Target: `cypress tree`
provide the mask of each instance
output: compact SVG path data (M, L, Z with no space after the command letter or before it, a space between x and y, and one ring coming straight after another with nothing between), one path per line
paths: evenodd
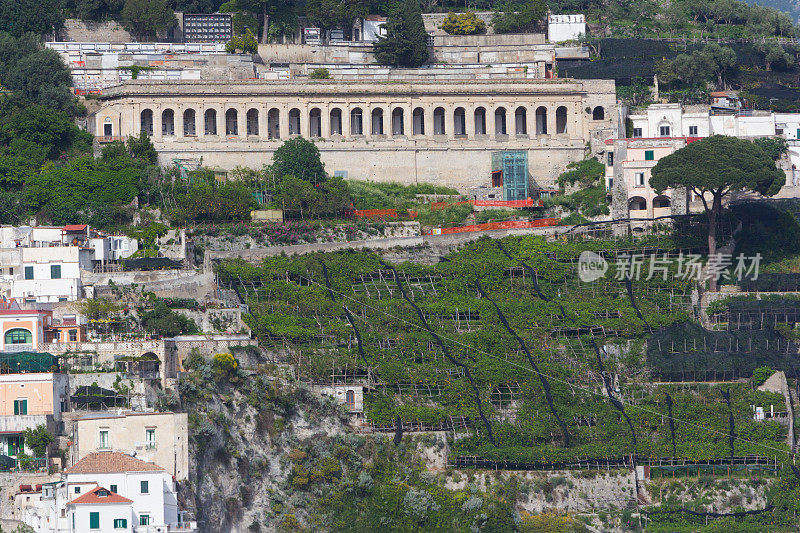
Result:
M419 67L428 60L427 35L425 29L420 6L418 0L403 0L397 11L390 16L386 24L387 35L374 44L375 57L380 64L398 67Z

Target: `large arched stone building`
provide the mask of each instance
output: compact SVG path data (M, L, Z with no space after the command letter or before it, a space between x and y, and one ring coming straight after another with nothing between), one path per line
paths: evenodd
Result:
M527 150L531 185L549 186L567 163L583 158L588 143L602 150L602 141L615 136L618 125L614 81L557 79L549 80L519 78L500 80L453 80L414 82L344 81L275 81L251 80L231 82L197 81L161 82L135 80L110 89L102 95L102 106L89 120L89 129L102 140L137 135L143 130L151 134L163 165L178 160L231 169L238 165L257 168L270 162L272 154L284 140L297 135L316 140L328 172L352 178L411 183L421 181L447 184L464 189L489 181L492 151Z

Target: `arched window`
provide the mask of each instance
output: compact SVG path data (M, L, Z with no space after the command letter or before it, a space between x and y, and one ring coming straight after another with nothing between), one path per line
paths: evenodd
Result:
M504 107L500 107L495 110L495 135L506 135L506 111Z
M457 107L454 112L454 136L466 136L466 128L465 109L462 107Z
M144 109L140 115L140 126L142 131L151 136L153 135L153 111L149 109Z
M15 328L7 331L4 336L5 344L32 344L32 334L29 330L21 328Z
M350 117L350 130L351 135L363 135L363 123L362 108L355 108L351 110Z
M395 108L392 112L392 135L404 135L404 110L401 108Z
M418 107L413 110L412 117L413 135L425 135L425 130L424 109Z
M602 106L599 106L595 107L592 113L592 119L595 120L604 120L604 109Z
M654 198L653 201L653 208L656 209L663 208L667 208L671 207L671 201L669 197L662 195Z
M162 135L167 136L175 136L174 119L174 111L171 109L165 109L162 113Z
M383 127L383 110L379 108L373 109L371 116L372 120L371 131L372 135L383 135L384 130Z
M342 135L342 114L341 109L335 108L330 111L330 135Z
M475 134L478 135L486 135L486 111L484 107L479 107L474 110Z
M355 408L355 394L353 390L347 390L346 392L345 399L345 403L347 407L351 410Z
M321 115L321 110L318 108L312 108L309 113L309 126L310 130L309 133L310 137L314 138L318 138L322 136Z
M204 130L206 135L217 135L217 117L216 110L212 109L205 110L204 123Z
M527 135L527 109L523 106L519 106L515 111L515 134L520 135Z
M268 122L267 126L268 134L269 139L280 139L280 114L279 109L273 108L269 110L267 118Z
M259 112L256 108L252 108L247 111L246 116L246 130L248 136L255 136L259 135Z
M226 135L231 135L233 136L238 135L238 114L236 110L231 108L226 111L225 115L226 131Z
M536 134L539 135L548 134L547 125L547 109L543 106L541 106L536 109Z
M564 106L559 106L556 111L556 133L559 134L567 133L567 108Z
M629 211L646 211L647 207L646 204L646 200L641 197L637 196L633 197L629 200Z
M445 124L445 113L444 108L438 107L434 110L433 117L433 131L434 135L446 135Z
M186 109L183 114L183 130L184 136L196 136L196 126L195 122L196 118L196 114L194 109Z
M294 108L289 111L289 135L300 135L300 112L298 108Z

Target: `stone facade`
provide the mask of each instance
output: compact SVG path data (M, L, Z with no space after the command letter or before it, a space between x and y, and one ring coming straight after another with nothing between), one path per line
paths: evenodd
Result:
M151 133L162 164L169 165L175 160L231 169L238 165L258 168L270 162L273 153L286 139L297 136L315 139L328 172L350 178L411 183L421 181L445 184L464 189L489 180L492 150L528 150L531 186L549 186L568 163L583 158L586 147L617 135L615 82L600 80L514 80L469 80L381 82L299 81L187 82L164 83L138 80L110 89L102 96L103 106L89 120L89 131L102 138L138 135L143 129Z

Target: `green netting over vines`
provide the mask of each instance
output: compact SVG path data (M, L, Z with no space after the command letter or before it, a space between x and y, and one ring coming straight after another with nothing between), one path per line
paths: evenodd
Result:
M0 352L0 373L39 372L57 372L59 368L58 358L50 353L43 353L37 352L24 351L20 352Z
M180 261L176 261L163 257L145 258L139 258L127 259L123 261L123 268L126 270L149 270L172 269L177 269L182 268L182 264Z
M384 263L378 254L357 250L265 259L259 266L242 261L224 261L216 269L221 286L236 289L249 305L251 313L244 318L258 339L297 366L301 379L324 382L374 375L375 385L365 393L364 410L367 421L378 426L392 426L398 417L406 424L455 429L468 435L455 441L451 456L549 465L581 458L666 457L709 459L741 455L770 455L785 448L786 427L773 420L754 422L751 405L777 403L780 398L752 391L746 384L729 384L731 407L718 386L691 393L672 386L640 386L642 378L649 379L651 362L646 349L652 331L684 324L693 317L690 282L675 277L676 262L671 263L668 277L644 275L631 283L630 291L615 275L618 252L674 253L682 246L668 235L638 240L581 240L550 242L537 236L479 240L445 256L437 265ZM578 279L576 259L587 248L603 254L609 265L605 276L591 283ZM624 415L609 400L601 376L619 375L619 396L627 401ZM726 434L731 413L738 433L749 437L749 442L738 441L731 447ZM678 423L671 428L666 417L668 394ZM634 447L627 415L637 437ZM567 446L560 419L570 438Z
M665 328L655 333L647 342L647 360L653 374L665 381L717 381L749 378L756 367L764 366L783 371L794 377L800 367L800 361L797 356L797 345L774 330L707 331L695 323L686 323Z

